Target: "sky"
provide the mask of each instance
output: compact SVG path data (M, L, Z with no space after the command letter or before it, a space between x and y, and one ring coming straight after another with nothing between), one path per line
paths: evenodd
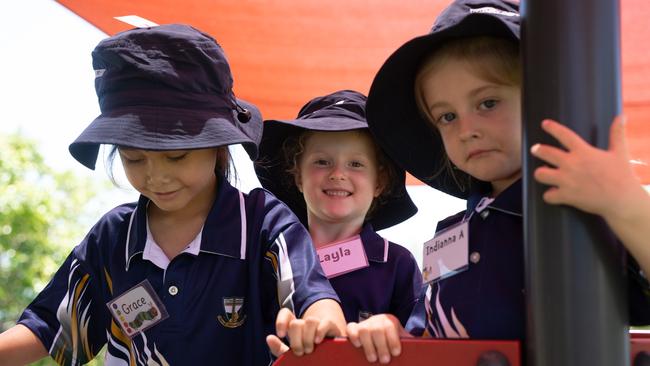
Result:
M0 1L0 43L2 50L0 60L0 128L2 133L19 132L35 141L47 164L57 171L71 170L78 175L104 183L109 180L100 158L94 172L75 161L68 152L68 146L99 113L99 109L94 88L94 73L92 69L91 50L107 35L56 2L48 0ZM424 186L409 186L408 191L420 211L413 218L380 233L385 237L410 249L419 263L422 256L422 244L433 237L437 221L462 210L465 202ZM137 199L137 192L131 189L115 188L99 191L97 198L87 204L97 206L95 216L99 216L116 205ZM235 185L244 192L259 186L250 161L241 147L232 149L239 180Z

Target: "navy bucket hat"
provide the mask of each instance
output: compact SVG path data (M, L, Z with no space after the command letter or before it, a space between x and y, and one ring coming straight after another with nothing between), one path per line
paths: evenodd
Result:
M251 158L255 160L262 131L262 116L256 107L244 101L236 99L232 90L233 80L230 68L223 50L212 37L190 26L178 24L172 24L146 28L139 28L119 33L100 42L92 53L96 89L101 113L68 148L74 158L90 169L94 169L100 144L108 144L146 150L184 150L208 148L241 143Z
M264 122L264 132L260 146L260 156L255 165L255 171L263 187L270 191L289 206L305 226L307 226L307 212L305 202L302 194L295 185L293 178L289 172L283 149L287 139L295 138L306 131L314 131L331 132L356 130L368 128L365 116L365 106L366 98L363 94L349 90L343 90L324 96L315 98L302 107L296 119L290 120L268 120ZM393 226L409 218L417 212L417 208L412 201L406 190L405 183L405 172L395 164L387 158L388 163L392 165L399 178L388 188L391 193L380 201L368 220L376 231Z
M369 126L379 143L392 158L412 175L436 189L460 198L466 198L470 193L470 189L462 190L452 175L440 166L440 157L445 155L443 142L419 110L415 98L415 79L422 62L434 51L446 42L453 39L480 36L493 36L519 42L519 27L520 21L518 4L499 0L457 0L450 4L437 18L429 34L412 39L395 51L385 62L376 75L370 89L367 105L367 116ZM473 179L474 188L482 190L488 188L487 183ZM459 170L456 175L467 175Z

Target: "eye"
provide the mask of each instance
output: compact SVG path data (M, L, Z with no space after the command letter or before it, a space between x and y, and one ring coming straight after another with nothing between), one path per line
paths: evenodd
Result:
M143 161L143 159L131 159L123 156L122 158L125 163L130 164L135 164L139 163Z
M314 161L314 165L321 166L329 166L329 161L325 159L315 159Z
M128 156L125 154L121 152L120 151L120 156L123 162L127 164L135 164L143 161L143 158L139 157L132 156Z
M188 154L187 152L179 155L172 156L168 156L167 159L173 162L179 161L184 159Z
M494 99L489 99L482 101L479 105L479 109L482 110L489 110L493 109L497 106L498 102L498 100Z
M364 165L362 162L358 161L352 161L349 163L350 167L356 168L360 168L365 166Z
M448 112L441 115L436 118L436 124L441 124L443 125L448 124L452 122L456 119L456 117L455 113L449 112Z

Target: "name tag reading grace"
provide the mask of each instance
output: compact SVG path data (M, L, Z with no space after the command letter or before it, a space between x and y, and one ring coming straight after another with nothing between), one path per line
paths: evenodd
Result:
M156 294L148 280L144 280L108 303L107 305L114 318L118 323L127 336L132 338L144 330L157 324L169 316L164 306Z
M428 283L446 278L467 269L468 265L468 222L464 221L460 223L435 234L434 238L424 243L423 248L423 268L422 273L424 282Z
M360 236L354 238L343 242L335 243L317 249L319 260L322 267L327 278L331 278L369 266L369 263Z

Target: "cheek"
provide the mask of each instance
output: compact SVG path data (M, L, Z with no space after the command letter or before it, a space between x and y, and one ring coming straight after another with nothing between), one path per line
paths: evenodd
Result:
M445 159L447 159L453 163L454 165L459 166L462 162L461 157L461 153L458 145L452 142L447 138L443 137L442 142L443 148L446 155ZM435 159L441 159L438 157L432 157Z

